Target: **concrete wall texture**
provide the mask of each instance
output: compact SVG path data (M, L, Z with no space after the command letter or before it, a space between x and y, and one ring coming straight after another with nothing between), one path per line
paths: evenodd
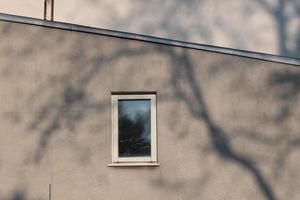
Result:
M130 200L134 199L155 200L165 199L180 200L198 199L215 200L254 200L298 200L300 196L300 100L300 67L223 54L111 37L1 21L0 26L0 169L0 200L48 200L50 183L52 187L51 198L68 200L97 199ZM107 167L110 162L111 91L157 91L158 153L160 167Z
M55 0L55 20L60 21L91 26L125 31L170 38L200 43L234 48L269 53L292 57L300 58L300 0L226 0L226 2L218 0L188 0L184 1L180 0L150 0L146 1L134 0L125 0L121 1L113 0ZM43 0L24 0L20 1L16 0L0 0L0 12L43 18Z

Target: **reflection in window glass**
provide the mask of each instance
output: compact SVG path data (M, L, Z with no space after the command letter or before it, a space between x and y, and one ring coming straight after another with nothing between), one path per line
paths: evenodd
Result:
M151 155L151 100L145 99L141 100L118 100L118 122L119 142L118 140L119 146L119 157L126 157L149 156Z

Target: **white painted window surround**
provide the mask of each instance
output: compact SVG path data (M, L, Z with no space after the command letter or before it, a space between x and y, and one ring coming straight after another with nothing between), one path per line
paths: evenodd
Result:
M111 163L107 166L159 166L157 158L157 138L156 115L156 94L154 93L112 93L111 98L111 121L112 119L111 126ZM129 157L123 156L119 156L119 126L118 122L119 118L118 115L119 113L118 102L124 100L150 100L150 110L151 116L150 114L151 140L151 146L150 155L144 156L127 156Z

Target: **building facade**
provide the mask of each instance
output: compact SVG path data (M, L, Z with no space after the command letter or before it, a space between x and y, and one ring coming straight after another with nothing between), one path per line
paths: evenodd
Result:
M277 56L195 44L55 22L51 22L1 14L0 19L0 98L0 178L2 183L0 187L0 200L59 199L69 200L123 199L172 199L176 200L201 199L233 199L297 200L300 196L300 156L300 75L299 60ZM155 150L157 154L151 166L144 163L137 166L116 164L112 158L114 120L112 95L154 95L156 113L151 113L151 124L156 122L156 133ZM144 99L140 96L135 99Z

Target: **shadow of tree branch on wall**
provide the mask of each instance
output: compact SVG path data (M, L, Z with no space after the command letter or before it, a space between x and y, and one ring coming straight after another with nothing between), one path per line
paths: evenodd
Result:
M300 73L298 72L283 69L281 70L277 70L270 74L267 83L274 92L277 99L281 102L282 106L281 110L276 118L276 123L281 124L288 123L291 119L291 117L296 115L298 111L294 106L298 101L300 93ZM290 154L295 150L298 150L300 147L300 138L298 134L294 135L288 131L284 133L286 140L284 147L282 151L278 153L278 156L276 160L276 165L275 167L276 171L277 176L286 164Z
M277 87L279 87L278 93L277 95L280 99L284 101L289 100L294 97L298 95L299 92L300 94L300 72L295 72L285 71L281 70L283 71L274 71L270 76L268 82L269 85L274 88Z
M294 34L294 36L291 34L289 29L293 20L299 19L300 15L300 5L299 1L295 0L277 0L275 5L267 0L256 0L256 2L260 4L263 9L272 17L277 29L276 34L277 32L278 50L280 55L298 58L300 57L300 27L299 20L296 25L297 29ZM291 47L290 43L294 43L295 45Z
M38 164L43 157L43 156L53 135L61 128L66 127L71 133L77 124L84 119L88 112L92 110L100 112L108 108L109 101L95 102L89 98L89 94L87 92L88 88L92 81L96 79L104 67L103 66L112 62L126 57L142 55L153 50L143 49L129 49L125 48L119 50L112 55L106 56L97 56L92 60L92 64L83 68L78 69L76 68L70 70L66 76L65 74L55 77L55 85L59 85L57 88L50 84L45 87L49 89L42 88L44 91L52 93L51 97L55 96L59 98L49 98L37 108L38 115L34 118L32 120L28 127L29 130L38 130L40 133L40 138L35 152L34 161ZM73 58L75 62L80 63L84 62L85 56ZM38 88L37 93L31 96L37 98L42 94ZM84 44L79 51L84 52ZM78 78L77 74L81 74L80 78ZM51 88L56 88L52 92ZM76 80L74 81L65 81L67 80ZM45 122L46 126L42 126Z
M200 9L208 5L212 7L215 2L210 3L206 1L196 0L198 1L180 1L176 0L169 2L163 2L155 1L150 3L140 2L131 8L126 17L117 13L112 5L108 6L103 1L97 1L110 11L114 13L112 29L131 30L135 30L132 32L138 32L149 35L153 35L182 40L220 46L228 46L234 48L256 51L260 49L267 53L271 53L289 57L300 58L300 25L299 21L300 13L300 4L298 0L277 0L273 1L265 0L258 0L240 3L239 10L242 10L249 6L256 12L250 11L261 18L261 14L265 15L262 20L269 27L270 31L267 38L270 43L264 43L264 46L258 42L266 40L264 34L259 26L260 22L254 23L250 21L246 21L252 27L248 30L243 28L245 21L248 16L247 12L242 12L236 16L241 17L244 13L247 17L236 22L231 20L229 21L222 19L230 18L226 13L225 9L215 9L220 12L210 17L206 12ZM196 13L204 18L204 20L198 20L197 15L190 15L190 13ZM235 1L231 1L227 4L234 8ZM157 11L159 14L153 18L153 11ZM269 39L275 35L275 40ZM258 46L251 46L254 42ZM260 13L259 7L263 8ZM242 35L246 33L247 37ZM222 39L222 43L218 41ZM246 32L241 32L241 29ZM253 36L252 31L255 31Z
M123 58L129 59L134 59L139 56L143 58L146 54L153 54L159 52L165 59L169 60L168 67L171 68L171 76L170 84L177 98L184 102L190 112L199 123L204 123L210 140L210 146L212 146L215 154L221 158L238 166L250 175L255 182L258 189L266 200L278 200L277 196L264 174L259 168L259 164L249 157L235 150L232 140L230 132L214 120L214 117L209 110L205 100L205 95L201 84L198 80L198 75L195 68L200 66L193 62L186 49L179 49L182 51L175 51L174 47L158 45L158 48L151 48L145 44L144 48L122 48L118 46L118 51L107 56L97 55L92 58L84 54L79 56L73 57L75 63L80 63L81 68L71 67L67 74L59 75L55 77L53 82L50 81L48 85L37 88L38 94L33 97L39 99L42 91L47 93L47 99L43 99L40 104L34 107L37 114L32 118L28 126L28 130L35 130L38 134L38 142L34 147L35 151L34 160L37 165L39 163L48 147L51 140L62 129L67 127L69 134L73 134L73 130L92 112L102 112L109 107L109 101L94 101L94 99L90 99L88 88L93 81L99 79L99 75L103 73L115 73L113 72L103 72L104 68ZM283 90L278 94L283 101L288 101L299 93L300 88L299 73L286 73L279 71L272 73L269 82L274 87L284 85L290 90ZM188 180L183 179L178 182L171 180L160 180L154 184L176 189L183 187ZM12 196L13 200L25 200L27 196L17 192ZM300 146L299 139L288 141L288 145L292 148ZM290 111L284 111L278 120L281 121L288 116ZM121 75L126 81L130 75L130 71ZM90 47L82 45L82 49L78 52L84 52ZM222 59L218 66L224 66L224 60ZM210 179L205 172L203 180ZM182 88L180 84L183 82L187 88ZM200 185L199 182L194 181L195 185ZM76 74L82 74L79 79ZM109 91L106 92L109 100ZM67 64L64 68L70 68ZM173 97L167 100L175 100ZM282 157L286 157L285 151Z
M200 85L195 76L194 66L186 50L179 54L171 50L164 50L165 54L169 55L170 60L174 65L172 73L172 82L174 87L174 91L177 97L185 103L194 117L205 123L209 136L212 145L219 156L224 159L237 164L248 171L251 175L257 184L258 188L264 196L266 200L277 200L276 196L271 186L266 179L263 174L256 165L255 162L243 155L235 151L232 147L225 131L214 122L207 108ZM186 83L191 91L188 95L185 89L185 92L179 85L179 81L182 81Z
M24 194L25 193L19 192L15 192L12 198L10 199L13 200L26 200L26 198Z
M164 54L173 66L171 83L174 87L174 91L177 98L185 102L189 110L195 118L204 123L206 126L211 143L216 152L221 158L234 163L238 165L249 172L257 184L258 189L261 191L266 200L278 200L271 186L261 171L257 166L255 162L246 156L241 154L233 149L229 138L226 136L229 134L215 123L207 108L199 82L196 80L194 66L186 50L179 53L170 48L163 48L159 47L157 50ZM63 91L60 95L59 106L54 109L57 110L53 113L50 112L52 103L48 102L40 109L46 113L41 112L42 115L52 115L52 120L49 121L47 127L41 131L41 135L39 144L36 153L35 161L39 162L44 152L51 137L62 125L61 123L67 118L74 122L82 120L82 116L74 117L70 117L67 113L72 111L71 107L75 106L80 109L84 108L92 102L87 101L86 90L87 85L96 77L96 74L100 73L100 67L112 61L125 57L144 55L154 50L152 49L125 49L107 57L98 58L97 63L84 78L85 81L79 81L80 85L63 85ZM48 119L48 117L38 116L31 125L31 128L36 128L39 124ZM185 82L188 86L191 93L188 93L180 87L179 82L181 81Z
M24 191L20 190L16 190L14 191L7 197L2 197L0 194L0 199L3 200L26 200L28 199L26 193Z

